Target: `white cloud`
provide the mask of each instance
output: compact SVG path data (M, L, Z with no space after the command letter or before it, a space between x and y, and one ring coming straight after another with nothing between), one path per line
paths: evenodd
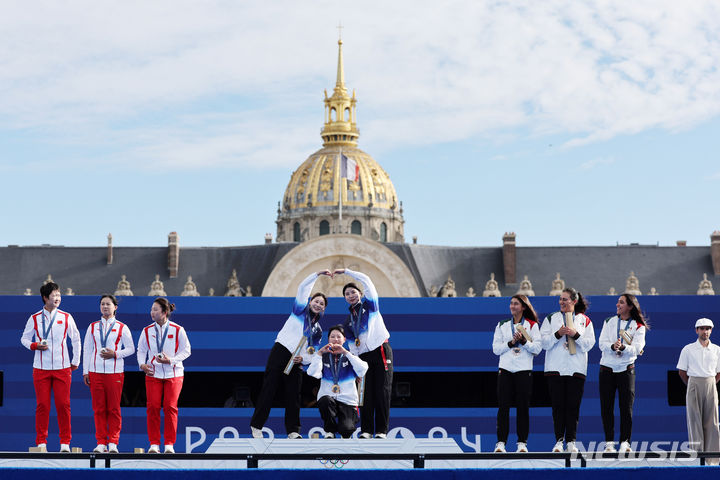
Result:
M96 147L107 144L134 165L167 164L188 168L221 165L297 166L299 151L310 153L321 145L318 134L322 119L321 89L333 87L336 55L334 40L338 19L344 23L347 86L358 89L360 131L382 149L466 139L519 128L537 135L562 134L571 138L565 148L656 128L674 131L690 128L720 114L720 4L714 1L547 1L363 2L227 2L159 1L87 2L4 2L0 28L5 48L0 51L0 88L5 93L0 109L0 130L33 129L44 141L83 143ZM204 124L200 119L219 110L233 113ZM236 97L238 105L225 104Z
M590 170L600 166L605 166L614 164L616 161L614 157L600 157L582 163L579 168L583 170Z

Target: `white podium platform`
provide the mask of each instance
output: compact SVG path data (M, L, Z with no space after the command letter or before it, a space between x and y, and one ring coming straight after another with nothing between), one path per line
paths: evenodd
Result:
M462 450L453 439L445 438L352 439L284 439L218 438L211 444L205 453L260 454L354 454L441 453L462 453ZM363 469L367 468L378 469L402 469L413 468L413 460L260 460L257 468L316 468L320 467L338 469L342 468ZM426 468L435 468L431 461L426 464Z

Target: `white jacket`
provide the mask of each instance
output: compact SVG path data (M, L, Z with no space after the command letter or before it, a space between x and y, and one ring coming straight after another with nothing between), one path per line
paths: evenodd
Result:
M57 370L68 368L72 365L79 366L81 357L81 338L74 320L71 314L57 309L52 314L44 308L42 310L31 315L28 320L20 341L27 348L33 351L33 345L43 340L43 317L47 329L54 315L54 321L46 339L49 348L45 350L35 350L33 368L44 370ZM72 361L67 346L67 339L69 335L72 346Z
M83 374L94 373L124 373L124 359L135 352L135 346L129 328L123 323L113 317L107 320L103 318L89 325L84 339ZM99 355L102 348L101 331L107 336L106 348L116 351L116 358L104 359ZM108 334L107 329L112 325L112 329Z
M538 323L524 318L522 324L532 338L532 342L528 341L523 345L518 341L513 348L509 347L508 343L512 340L514 332L513 323L513 318L499 322L495 329L492 346L494 354L499 356L499 368L512 372L528 370L532 370L534 357L542 351L542 340Z
M593 326L589 317L584 314L574 314L574 326L580 336L575 341L577 354L571 355L567 347L567 339L565 335L558 339L555 334L565 323L563 312L556 312L546 317L541 327L541 332L543 347L546 351L545 358L545 372L556 372L563 376L571 376L575 374L587 375L587 353L595 345L595 338Z
M338 384L340 388L340 392L336 393L332 391L333 382L329 363L325 365L321 354L315 353L306 373L310 376L321 379L320 387L317 396L318 400L324 396L329 396L344 404L352 406L358 406L359 397L355 379L364 376L368 369L368 364L357 356L350 353L346 354L343 358L342 372L338 379Z
M598 343L602 354L600 365L611 368L616 372L626 371L629 365L634 364L638 356L643 350L645 346L645 341L646 329L643 324L632 319L628 321L620 320L617 315L605 320L601 332ZM618 340L618 322L620 322L620 328L626 331L632 338L632 343L629 345L622 339L626 349L615 352L610 347Z
M138 365L146 364L154 366L154 378L163 379L184 376L183 360L189 357L191 353L191 348L189 340L183 327L171 321L167 321L162 327L155 328L157 324L153 323L142 330L138 343L137 352ZM170 364L159 363L156 358L158 351L156 341L156 331L163 336L166 329L169 330L163 348L163 353L170 360Z

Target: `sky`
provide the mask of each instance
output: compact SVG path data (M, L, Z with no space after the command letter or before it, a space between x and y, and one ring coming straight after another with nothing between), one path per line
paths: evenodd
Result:
M373 156L389 174L404 208L406 242L416 235L420 244L459 246L500 246L505 231L515 231L518 246L649 244L672 245L678 240L702 247L720 227L720 1L666 0L609 1L308 1L1 1L0 13L0 245L103 246L110 232L115 246L165 246L168 232L178 231L181 247L263 244L265 232L275 235L277 208L293 171L322 145L323 91L335 85L338 34L342 33L346 86L358 94L359 148Z

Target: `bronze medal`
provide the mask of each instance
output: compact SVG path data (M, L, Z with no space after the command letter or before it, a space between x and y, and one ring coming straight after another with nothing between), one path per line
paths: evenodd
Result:
M360 341L358 337L357 339L356 337L355 342L356 347L359 347L360 345Z
M338 384L334 384L331 389L333 393L340 393L340 386Z
M308 354L313 355L315 352L315 348L311 346L307 348L307 352Z

